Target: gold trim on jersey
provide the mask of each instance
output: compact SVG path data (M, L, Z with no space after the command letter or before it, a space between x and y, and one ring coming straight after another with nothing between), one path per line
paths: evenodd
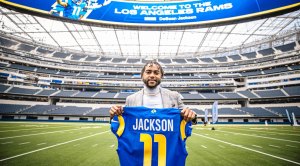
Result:
M183 140L187 137L185 133L185 129L186 125L187 122L183 119L180 124L180 128L181 138Z
M117 134L119 137L123 134L125 126L124 118L120 115L118 116L119 126L117 132Z

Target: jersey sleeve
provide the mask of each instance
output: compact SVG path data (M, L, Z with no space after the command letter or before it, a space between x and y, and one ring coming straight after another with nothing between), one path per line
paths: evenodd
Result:
M114 116L112 120L111 121L111 130L116 136L117 131L119 127L119 122L117 116Z
M181 138L184 142L187 138L187 137L191 136L192 130L192 123L191 121L187 122L186 121L182 119L180 125L180 130Z
M185 127L185 129L186 137L187 137L191 136L192 132L192 122L191 121L187 123Z
M118 116L114 116L112 120L111 121L111 131L118 137L119 137L123 134L125 127L125 123L124 118L120 115Z

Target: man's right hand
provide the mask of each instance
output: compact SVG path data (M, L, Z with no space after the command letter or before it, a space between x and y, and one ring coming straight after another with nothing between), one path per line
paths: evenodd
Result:
M109 111L110 115L110 118L113 118L114 115L121 115L123 112L123 107L121 106L112 106Z

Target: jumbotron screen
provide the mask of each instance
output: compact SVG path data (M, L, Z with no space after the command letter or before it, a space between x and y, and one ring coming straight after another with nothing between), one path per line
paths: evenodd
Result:
M16 9L23 9L56 17L63 17L74 20L106 24L130 25L139 26L172 26L195 25L226 22L231 21L245 19L264 15L286 10L300 7L300 0L214 0L201 0L185 1L151 2L128 1L116 0L0 0L0 4L6 5Z

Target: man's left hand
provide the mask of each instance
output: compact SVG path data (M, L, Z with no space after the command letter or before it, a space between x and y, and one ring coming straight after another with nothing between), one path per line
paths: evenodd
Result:
M188 108L184 108L181 112L181 114L183 117L187 122L193 120L195 117L196 119L196 113L187 107Z

